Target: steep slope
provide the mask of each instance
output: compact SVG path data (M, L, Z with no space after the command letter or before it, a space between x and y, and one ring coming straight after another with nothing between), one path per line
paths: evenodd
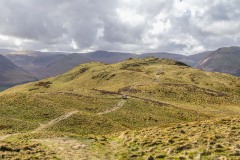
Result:
M8 54L5 56L15 64L22 68L33 75L39 79L40 79L52 76L48 71L47 66L59 60L65 56L63 53L57 53L47 52L47 53L35 51L23 51L19 52L13 52L10 54Z
M72 54L67 55L64 57L55 62L48 65L47 68L48 71L50 75L54 76L65 73L65 72L69 71L80 64L90 62L91 60L87 58L86 58L81 54L76 53L72 53Z
M224 47L226 48L221 48L215 51L211 52L209 56L200 61L195 67L201 69L208 71L211 71L228 73L233 75L240 76L240 47Z
M6 58L4 56L0 55L0 85L4 86L13 85L19 84L32 81L36 81L37 79L19 67L17 66Z
M183 58L178 60L180 61L187 64L191 66L194 66L198 63L205 58L210 55L211 51L207 51L207 52L200 53L188 56L186 56Z

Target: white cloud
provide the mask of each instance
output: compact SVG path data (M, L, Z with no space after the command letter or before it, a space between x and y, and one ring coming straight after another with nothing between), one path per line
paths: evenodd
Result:
M197 53L202 51L230 45L239 45L240 41L240 4L239 0L233 0L229 1L225 0L181 0L130 0L87 0L89 1L81 0L43 0L39 1L27 0L8 0L6 1L0 1L0 48L18 48L57 51L71 51L102 50L110 50L136 52L150 52L161 51L174 52L186 54Z
M74 50L78 49L78 46L74 39L73 38L70 45Z
M138 14L134 11L130 9L118 9L116 10L119 17L121 21L122 22L127 24L128 25L133 26L133 27L138 25L142 23L143 23L145 18L141 15Z

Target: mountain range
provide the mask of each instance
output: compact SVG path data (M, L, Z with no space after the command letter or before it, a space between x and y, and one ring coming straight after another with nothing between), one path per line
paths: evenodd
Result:
M111 64L106 64L99 62L93 62L82 64L63 74L38 81L16 86L0 93L0 154L6 159L116 159L122 160L129 159L218 159L224 156L230 159L238 159L240 152L239 143L240 85L240 79L235 76L223 73L209 72L193 68L179 61L149 57L150 58L130 58L124 61Z
M197 68L202 69L206 71L211 71L228 73L236 76L240 76L240 47L224 47L226 48L221 48L215 51L210 52L210 54L206 57L200 60L195 66Z
M0 86L8 86L20 84L28 82L35 81L38 79L36 78L27 72L25 71L21 68L17 66L6 58L4 56L0 55Z
M64 73L81 64L91 62L100 62L104 63L109 64L122 61L131 58L141 58L148 57L165 58L183 62L190 66L200 69L208 71L221 72L232 74L238 76L240 75L240 65L239 61L240 51L240 47L225 47L219 49L215 51L210 51L188 56L177 54L163 52L155 53L146 53L142 54L124 53L116 52L100 51L96 51L88 53L81 53L83 54L75 53L53 52L27 51L20 51L4 50L0 50L6 57L16 65L38 79L42 79L45 78L59 75Z
M52 52L48 52L30 51L16 51L14 52L10 52L9 54L5 54L5 56L15 64L28 72L39 79L52 76L49 72L47 68L48 65L59 60L65 56L65 53L56 52L58 53Z

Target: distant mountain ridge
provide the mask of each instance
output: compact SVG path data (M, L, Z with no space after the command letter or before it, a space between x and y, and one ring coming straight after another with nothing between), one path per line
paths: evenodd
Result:
M0 84L1 86L5 86L10 85L8 86L19 84L34 81L38 79L36 78L30 74L19 67L17 66L6 58L4 56L0 55Z
M6 49L0 49L0 54L3 55L10 54L8 53L14 52L14 50Z
M240 47L223 47L225 48L221 48L215 51L212 51L207 57L202 59L195 67L207 71L211 71L228 73L236 76L240 76Z
M33 75L39 79L41 79L62 74L81 64L95 61L110 64L118 62L123 61L130 58L139 58L150 57L165 58L182 62L193 67L201 69L208 71L212 71L223 72L231 74L238 76L240 75L239 70L239 58L237 53L239 53L239 47L224 47L226 48L221 48L215 51L209 51L193 55L187 56L179 54L169 53L164 52L152 53L135 54L131 53L111 52L107 51L97 51L86 53L75 53L53 52L27 51L13 51L10 55L9 53L5 53L6 57L18 66L22 68ZM4 52L10 52L8 49ZM230 52L232 54L226 54Z
M61 53L49 52L47 53L34 51L32 52L27 51L20 54L18 53L20 52L15 52L6 55L7 58L20 67L39 79L45 78L51 76L52 76L47 69L47 66L54 62L59 60L65 56L65 55Z
M58 61L55 62L51 64L47 67L49 72L52 76L55 76L64 73L81 64L91 62L100 62L110 64L118 62L120 62L129 58L133 58L138 56L137 55L129 53L120 53L114 52L100 51L96 51L94 52L83 54L74 53L67 55Z

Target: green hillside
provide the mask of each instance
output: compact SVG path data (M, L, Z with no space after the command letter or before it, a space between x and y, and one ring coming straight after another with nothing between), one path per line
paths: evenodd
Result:
M94 147L96 140L99 135L109 135L111 140L117 132L120 134L127 130L134 135L134 131L155 127L163 128L168 127L175 127L179 124L192 122L199 123L203 123L201 121L231 116L236 118L240 113L240 78L226 74L205 72L201 70L194 69L182 63L165 59L149 58L142 59L130 59L123 62L108 65L96 62L83 64L62 75L44 80L14 87L0 93L0 140L4 141L11 148L12 143L18 143L20 148L24 145L28 146L36 143L48 155L52 147L62 141L60 137L65 136L72 137L68 144L63 144L66 148L70 145L83 140L85 144ZM136 146L133 136L129 135L129 139L134 143L119 144L122 149L121 151L123 158L136 153L125 149ZM99 156L105 153L100 150L105 148L100 146L93 155ZM57 157L64 157L56 151L51 154ZM25 157L39 155L35 152ZM19 156L19 154L14 155L9 153L9 157ZM109 152L105 154L110 154L110 159L114 159ZM150 135L149 142L153 140ZM194 154L198 151L195 147ZM76 154L73 148L72 154ZM38 151L38 146L34 148ZM89 138L81 138L86 136Z

